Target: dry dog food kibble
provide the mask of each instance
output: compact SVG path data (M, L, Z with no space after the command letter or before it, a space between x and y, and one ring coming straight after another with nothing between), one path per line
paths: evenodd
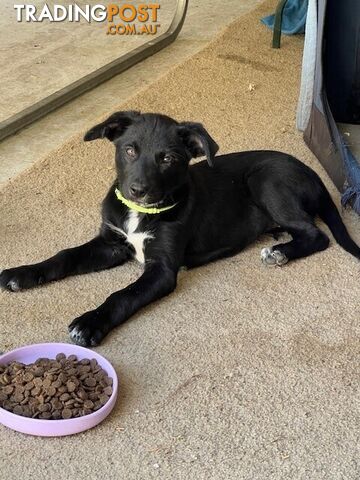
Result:
M60 352L55 359L40 358L32 364L26 365L19 362L12 362L6 365L0 365L0 407L20 416L44 419L67 419L79 417L92 413L106 404L112 393L112 385L113 381L101 367L95 359L83 359L79 361L75 355L67 356Z

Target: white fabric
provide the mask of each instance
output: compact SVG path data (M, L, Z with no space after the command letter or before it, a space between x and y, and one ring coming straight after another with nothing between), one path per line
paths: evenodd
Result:
M303 56L301 80L300 93L298 103L296 123L297 129L301 131L305 130L309 121L313 99L316 58L317 32L317 0L309 0L305 30L305 39Z

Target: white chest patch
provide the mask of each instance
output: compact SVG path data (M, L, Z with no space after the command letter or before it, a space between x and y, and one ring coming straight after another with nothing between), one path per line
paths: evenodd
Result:
M144 248L144 242L148 239L153 238L152 232L136 232L139 224L139 213L130 209L128 217L124 224L124 229L117 227L111 223L107 223L108 227L115 232L120 234L126 237L126 241L132 245L135 250L135 258L141 263L145 263Z

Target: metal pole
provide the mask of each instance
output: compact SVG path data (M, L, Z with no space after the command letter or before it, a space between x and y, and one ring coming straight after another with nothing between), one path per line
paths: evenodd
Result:
M278 5L276 9L274 23L273 40L272 47L275 48L280 48L281 34L282 18L284 9L287 2L287 0L281 0Z

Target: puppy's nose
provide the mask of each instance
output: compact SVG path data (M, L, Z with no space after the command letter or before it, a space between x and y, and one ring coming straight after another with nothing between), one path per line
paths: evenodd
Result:
M133 197L138 198L143 197L146 193L146 188L144 185L137 183L132 183L129 188L130 192Z

